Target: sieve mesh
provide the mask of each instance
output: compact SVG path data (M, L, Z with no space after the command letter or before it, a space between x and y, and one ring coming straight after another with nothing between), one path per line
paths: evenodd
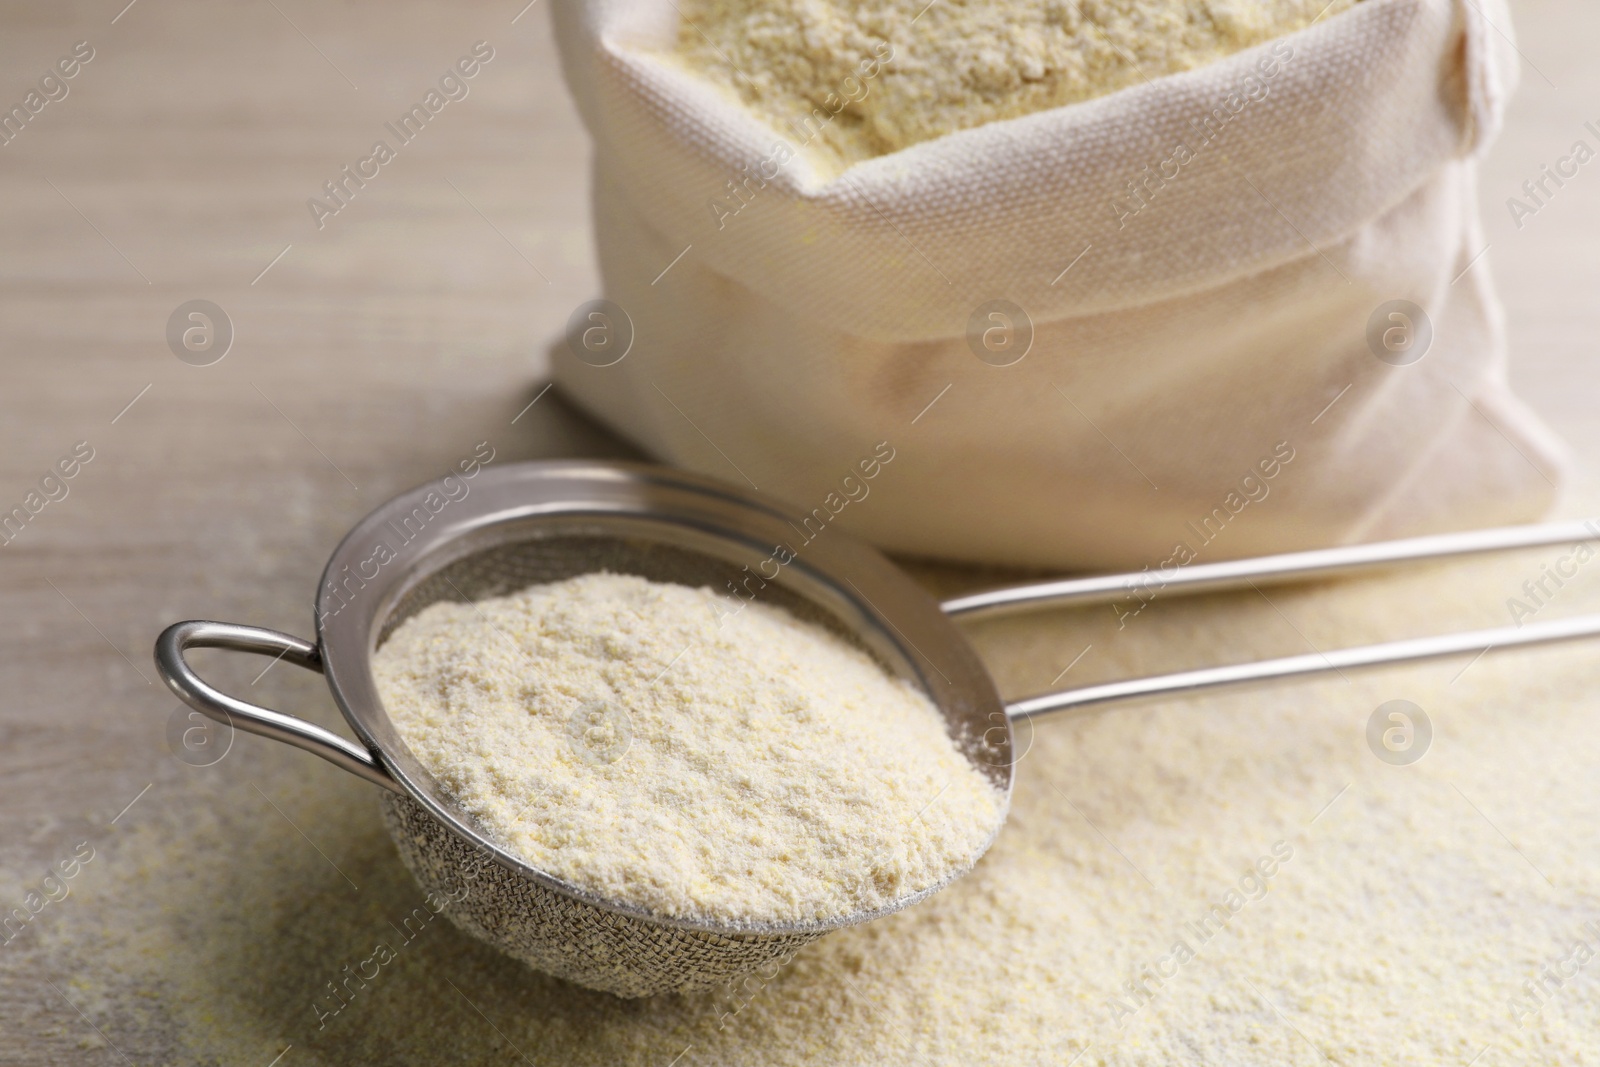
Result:
M821 931L724 933L699 930L601 907L525 876L495 861L494 855L437 820L413 799L385 792L381 801L383 817L406 868L434 898L432 904L463 930L535 968L588 987L626 997L713 989L789 954L821 936ZM604 528L568 527L559 532L481 549L432 572L404 593L385 617L374 642L379 648L400 624L442 599L464 603L512 593L529 586L602 570L721 590L744 577L744 565L644 538L620 536ZM855 634L830 613L792 590L768 583L759 598L843 636L870 653ZM436 788L430 794L465 824L478 825Z
M621 997L641 997L667 992L694 992L714 989L793 952L821 936L821 932L790 934L724 934L681 928L600 908L523 877L489 860L486 854L446 828L412 799L386 792L381 801L384 820L407 869L434 898L433 902L457 927L538 970Z
M402 859L430 896L429 904L464 930L521 961L593 988L629 997L711 988L791 953L830 930L865 922L915 904L964 872L873 909L820 919L768 924L658 915L555 877L500 845L442 789L387 717L372 668L374 653L408 619L440 600L469 603L546 582L604 570L759 599L843 637L928 696L962 754L1009 799L1015 759L1007 710L976 653L933 600L879 553L829 526L825 538L813 522L753 493L683 472L632 464L570 460L512 464L478 472L468 494L454 475L418 487L379 506L345 535L325 566L315 601L317 641L245 625L192 619L165 628L155 646L162 679L189 706L216 720L303 749L387 791L381 811ZM271 655L322 674L356 741L304 720L232 697L205 683L184 660L185 649L210 647Z

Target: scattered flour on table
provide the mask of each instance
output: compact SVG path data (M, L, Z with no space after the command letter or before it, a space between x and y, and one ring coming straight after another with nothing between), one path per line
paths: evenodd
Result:
M846 162L882 155L955 131L1091 99L1163 75L1194 69L1343 11L1357 0L935 0L683 0L677 55L694 70L738 96L787 136L806 141L809 129L821 131L813 146Z
M1600 850L1591 847L1600 788L1600 661L1588 643L1283 685L1193 697L1024 729L1011 816L982 864L919 906L823 937L785 966L712 993L624 1001L533 972L433 915L385 832L372 786L284 746L241 735L215 767L191 768L168 757L162 736L167 710L129 683L123 702L148 714L149 742L130 753L123 786L82 801L93 783L67 777L53 806L87 821L60 841L92 840L98 858L0 954L0 1063L13 1048L29 1063L173 1065L272 1064L282 1067L524 1063L541 1067L864 1067L1068 1064L1084 1067L1314 1067L1401 1064L1429 1067L1539 1067L1593 1063L1600 1036L1593 996L1600 958L1573 974L1576 942L1600 945ZM971 635L1005 692L1041 692L1086 645L1094 646L1063 681L1084 683L1147 672L1507 622L1506 600L1567 548L1271 591L1161 601L1122 630L1111 612L1051 611L975 625ZM1403 768L1376 758L1364 734L1374 708L1399 696L1423 706L1435 724L1431 750ZM338 723L319 678L273 670L255 688L261 702ZM1280 839L1294 852L1209 941L1193 933ZM1600 610L1600 570L1567 581L1548 616ZM44 869L5 858L0 890L14 906ZM149 793L113 825L107 823L152 778ZM1198 958L1177 964L1174 940L1186 939ZM331 1019L330 981L350 990Z
M774 607L752 604L730 617L716 592L599 572L472 603L438 602L402 624L375 655L374 671L385 706L407 744L449 795L499 843L535 866L605 897L667 915L737 922L823 920L880 908L968 870L992 839L1004 816L1004 797L957 749L932 701L843 639Z

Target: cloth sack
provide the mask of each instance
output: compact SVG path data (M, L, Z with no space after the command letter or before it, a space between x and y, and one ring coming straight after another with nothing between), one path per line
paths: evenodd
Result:
M826 108L777 129L671 55L680 16L673 0L558 0L554 14L566 77L594 141L594 223L606 299L579 308L552 357L556 382L583 407L661 459L773 493L814 516L900 553L1057 568L1156 566L1533 518L1552 505L1560 475L1561 447L1506 388L1502 314L1493 294L1475 198L1475 159L1496 134L1517 71L1503 0L1368 0L1309 28L1194 71L1154 79L1099 99L962 131L838 170L804 147ZM879 73L864 56L856 93Z

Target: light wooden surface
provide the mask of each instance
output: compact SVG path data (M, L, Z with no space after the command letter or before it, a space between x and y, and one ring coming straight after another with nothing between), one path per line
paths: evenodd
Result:
M164 732L175 703L155 681L148 650L159 628L176 619L211 616L308 633L310 596L321 565L344 530L393 492L436 475L485 439L503 460L563 454L618 454L622 447L548 396L512 423L542 384L545 347L597 285L587 219L588 146L559 77L545 5L510 3L207 4L175 0L100 3L7 4L0 15L0 102L9 106L79 40L91 42L96 56L0 155L0 335L5 342L0 414L0 512L19 503L53 463L85 439L96 456L14 542L0 549L0 868L32 869L76 826L103 825L146 786L173 778ZM1505 133L1481 173L1491 264L1507 306L1516 387L1588 458L1600 452L1600 377L1592 371L1600 308L1593 297L1600 242L1600 163L1592 164L1518 230L1504 200L1600 120L1599 11L1579 0L1528 0L1517 5L1520 47L1529 62ZM452 103L320 231L305 204L480 39L496 50L464 100ZM0 1062L82 1062L70 1009L41 990L38 978L0 968ZM180 363L164 340L169 313L195 297L219 303L237 330L230 354L209 368ZM314 703L317 683L281 669L260 683L268 701Z

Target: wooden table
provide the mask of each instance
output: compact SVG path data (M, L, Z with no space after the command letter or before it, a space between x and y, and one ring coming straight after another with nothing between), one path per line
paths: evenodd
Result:
M573 308L598 290L587 212L588 145L559 76L546 9L511 3L208 4L179 0L7 4L0 36L0 100L20 102L32 83L86 39L94 56L0 153L0 333L7 349L0 405L0 512L21 503L58 460L86 441L94 456L0 553L0 861L6 870L34 870L73 825L104 824L170 764L164 732L176 703L155 680L148 649L162 625L188 616L233 619L307 633L316 574L342 532L376 504L490 441L499 460L628 451L550 394L540 397L547 347ZM1492 268L1508 307L1516 387L1587 457L1600 450L1600 379L1589 367L1600 314L1593 292L1600 235L1600 171L1586 171L1518 230L1504 201L1600 118L1600 65L1591 58L1600 12L1575 0L1526 0L1517 6L1525 76L1505 133L1481 173ZM320 228L307 204L480 39L494 48L463 100L452 102ZM70 1011L0 961L0 1062L82 1062ZM199 298L222 308L235 334L226 358L203 367L176 359L165 334L175 308ZM284 669L261 683L265 696L311 702L317 685Z

